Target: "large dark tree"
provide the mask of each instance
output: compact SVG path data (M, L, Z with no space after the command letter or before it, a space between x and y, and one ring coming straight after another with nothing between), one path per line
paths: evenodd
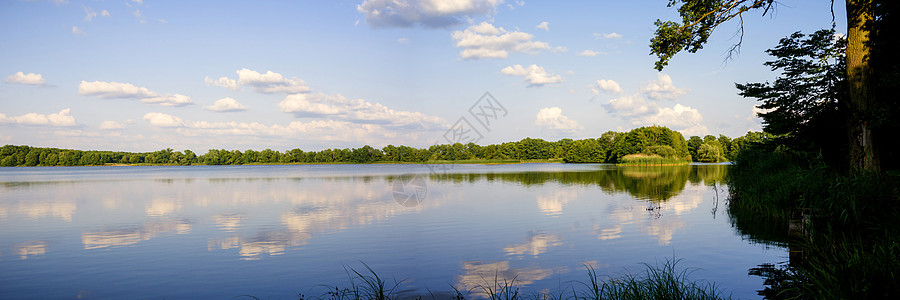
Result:
M794 149L826 152L828 160L844 156L845 143L835 142L835 133L842 131L845 117L842 113L848 109L838 107L841 99L847 99L846 63L845 56L846 39L835 38L834 30L820 30L808 36L798 32L782 39L776 47L766 51L776 60L763 63L776 71L780 71L781 75L773 82L740 84L736 84L741 96L759 99L763 103L759 106L764 112L759 114L763 119L765 132L785 137L781 142Z
M891 26L897 0L846 0L847 24L846 71L849 85L848 96L842 105L847 110L846 133L846 140L849 147L849 167L856 172L863 170L877 172L881 171L879 131L885 131L884 123L893 118L884 114L895 112L892 109L894 100L878 92L877 78L882 77L887 70L877 67L880 63L879 59L897 60L886 56L878 56L879 50L872 47L888 47L895 46L897 42L885 42L891 39L885 36ZM762 10L763 16L777 4L775 0L670 0L669 7L677 6L682 22L656 20L657 30L655 35L651 40L651 53L660 57L655 66L657 70L662 70L674 55L682 51L695 52L701 49L715 28L737 17L743 24L743 13L753 10ZM896 86L896 82L889 84Z

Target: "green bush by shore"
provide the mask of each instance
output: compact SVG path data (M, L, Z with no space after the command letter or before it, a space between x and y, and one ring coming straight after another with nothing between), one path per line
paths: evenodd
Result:
M726 179L730 190L729 214L736 229L753 240L790 247L792 254L790 264L784 266L764 265L750 272L765 277L768 287L763 294L770 299L885 299L900 295L900 243L900 235L898 179L897 175L865 174L849 177L827 167L819 156L799 152L754 150L741 152Z
M616 165L628 165L643 166L666 165L682 165L691 163L691 159L686 159L674 157L664 157L659 155L633 154L631 155L627 155L621 158L619 163Z

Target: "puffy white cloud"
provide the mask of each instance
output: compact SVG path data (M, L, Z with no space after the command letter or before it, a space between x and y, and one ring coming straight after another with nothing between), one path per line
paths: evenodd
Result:
M109 12L106 10L102 10L101 12L101 16L109 17L111 16Z
M269 71L265 73L261 73L244 68L236 72L239 78L237 82L239 85L252 87L255 91L263 93L287 93L289 94L309 92L309 88L303 80L296 78L286 78L280 74Z
M659 73L656 81L649 82L647 86L641 89L641 92L612 99L603 105L609 114L619 117L634 125L659 125L668 127L680 132L685 135L697 135L709 133L707 127L702 124L703 118L701 113L696 109L680 104L676 104L671 107L659 105L659 100L670 99L685 94L687 90L677 88L673 85L670 76ZM596 94L601 90L617 90L621 92L621 88L613 81L599 80L593 89ZM646 99L645 96L657 100L655 101Z
M100 129L109 130L113 130L122 129L126 128L126 124L131 122L131 120L125 122L109 121L103 121L99 126Z
M625 96L610 100L604 107L609 113L620 117L634 125L659 125L669 127L684 134L697 135L699 132L704 134L708 132L707 127L702 124L703 118L701 113L696 109L680 104L676 104L672 107L662 107L656 102L652 101L648 101L639 94Z
M148 121L152 126L159 127L170 128L179 127L183 127L187 124L180 118L172 115L161 113L156 112L152 112L144 115L143 119Z
M75 26L73 26L72 29L72 33L76 35L86 35L86 32L85 32L81 29Z
M357 11L363 14L367 25L375 28L386 27L411 27L415 25L431 28L443 28L461 24L463 19L473 17L493 14L497 5L503 2L502 0L455 0L451 1L443 0L367 0L357 6Z
M13 124L26 125L43 126L66 127L70 127L78 125L74 117L70 115L70 109L66 108L55 114L46 114L28 113L20 116L12 117L8 117L4 114L0 113L0 124Z
M209 106L205 106L204 108L211 111L220 112L226 112L245 111L247 108L234 99L229 97L217 100L213 105Z
M578 53L577 55L580 56L589 57L593 57L599 55L606 55L609 53L605 52L601 52L590 50L585 50L583 51Z
M708 129L705 125L697 125L691 127L679 130L678 130L682 135L686 137L693 136L704 136L709 134L710 133Z
M533 41L533 35L527 33L516 31L510 32L501 27L496 27L486 21L482 23L470 26L463 31L454 31L451 36L456 46L463 49L459 54L462 59L506 58L509 52L515 52L534 53L551 48L548 43L537 41Z
M321 93L313 94L299 94L289 95L277 105L284 112L291 113L298 117L327 117L336 118L355 123L382 124L386 126L422 129L441 129L445 127L446 121L439 117L425 115L420 112L400 111L388 108L380 103L372 103L361 99L351 100L339 94L329 95Z
M596 94L600 94L602 92L610 92L618 94L623 91L618 83L613 80L605 80L603 79L599 80L591 87L592 91Z
M143 87L138 87L128 83L94 81L92 82L82 81L79 85L79 95L90 96L95 96L106 99L138 99L145 103L159 104L163 106L181 106L193 104L192 100L187 96L179 94L160 94Z
M563 81L562 75L556 75L548 73L544 68L533 64L527 67L523 67L522 65L518 65L508 66L501 70L502 74L513 76L523 76L529 87L538 87L550 84L559 83Z
M116 98L120 99L135 98L139 99L157 97L160 95L143 87L138 87L128 83L95 81L91 82L83 81L79 85L79 95L96 96L100 98Z
M16 72L15 74L11 75L6 78L6 83L13 83L29 85L45 85L46 81L41 74L31 73Z
M640 95L638 93L633 95L627 95L617 98L609 100L608 103L603 105L606 110L612 114L624 117L629 117L638 116L656 113L659 108L658 104L654 102L649 102Z
M262 93L283 93L290 94L305 93L311 91L303 79L295 78L285 78L282 74L269 71L262 73L244 68L236 71L239 79L236 80L224 77L214 80L208 77L205 78L205 82L210 85L218 86L228 88L232 90L238 90L240 86L250 86L254 91Z
M702 122L703 118L697 109L679 104L676 104L672 107L661 107L656 114L645 116L642 118L642 122L646 124L654 124L676 128L686 128L698 125Z
M543 22L536 26L537 29L543 29L541 30L549 31L549 23L545 21Z
M411 41L407 38L402 38L402 37L397 39L397 43L404 44L408 43Z
M619 39L623 37L622 35L614 32L610 33L606 33L604 34L598 33L594 33L594 37L597 39Z
M662 73L657 73L657 80L648 82L647 86L641 90L651 98L659 100L676 98L687 93L687 89L682 89L675 87L670 76Z
M582 130L584 128L576 122L563 115L560 107L548 107L542 109L537 113L535 123L537 125L551 129L569 133Z
M204 81L207 85L211 85L216 86L227 88L233 90L238 90L239 88L236 80L225 77L221 77L215 80L214 80L209 77L205 77Z

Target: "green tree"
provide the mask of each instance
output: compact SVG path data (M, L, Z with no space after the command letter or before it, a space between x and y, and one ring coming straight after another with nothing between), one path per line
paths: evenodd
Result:
M848 96L847 87L845 55L846 41L842 39L834 40L834 30L820 30L810 35L796 32L780 40L779 45L766 51L776 59L763 63L774 71L781 71L780 75L774 82L737 84L741 96L759 99L762 104L758 106L766 112L758 114L764 120L764 132L782 136L780 142L794 149L818 152L823 151L827 159L845 158L846 142L835 142L834 133L841 132L844 127L845 109L841 109L839 102Z
M703 162L717 162L724 161L721 148L718 144L718 142L713 143L706 143L702 144L698 150L698 161Z
M881 172L881 163L879 154L880 142L879 124L889 122L894 118L884 112L897 112L891 97L878 97L876 78L896 73L897 51L896 33L892 36L887 28L896 27L896 0L846 0L847 35L848 41L846 49L846 71L848 82L848 96L841 106L847 109L846 140L849 146L849 164L853 172L868 171ZM656 20L657 29L650 45L651 52L659 58L654 67L661 71L675 54L682 51L695 52L702 48L715 28L737 17L743 22L742 13L763 8L763 16L777 3L773 0L669 0L668 7L677 6L682 22ZM883 92L897 86L895 82L888 82L886 87L879 87ZM894 63L894 67L879 67L879 62ZM873 45L889 49L873 49ZM732 49L737 49L740 45L739 41ZM743 38L743 25L739 29Z
M698 157L699 157L697 152L699 148L703 143L703 139L702 139L698 136L691 136L687 143L690 155L691 155L694 161L698 161Z

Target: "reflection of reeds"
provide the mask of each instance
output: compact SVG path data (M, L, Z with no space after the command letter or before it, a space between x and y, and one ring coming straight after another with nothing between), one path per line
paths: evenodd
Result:
M468 298L498 300L537 299L543 300L554 299L715 299L731 298L721 296L721 290L713 283L690 280L690 275L695 269L677 269L678 259L667 259L663 262L655 265L645 264L645 270L637 275L627 273L620 277L614 277L604 280L591 265L585 265L588 272L589 282L576 282L562 286L556 291L545 290L528 293L521 291L519 282L516 277L509 279L497 273L493 278L481 278L483 282L470 290L461 290L452 286L453 291L446 293L435 293L428 289L429 296L416 296L397 292L402 281L395 280L391 286L371 268L363 263L368 272L360 272L345 266L351 284L347 287L323 285L328 290L315 299L348 300L376 299L381 300L406 298L413 299L453 299L459 300Z

